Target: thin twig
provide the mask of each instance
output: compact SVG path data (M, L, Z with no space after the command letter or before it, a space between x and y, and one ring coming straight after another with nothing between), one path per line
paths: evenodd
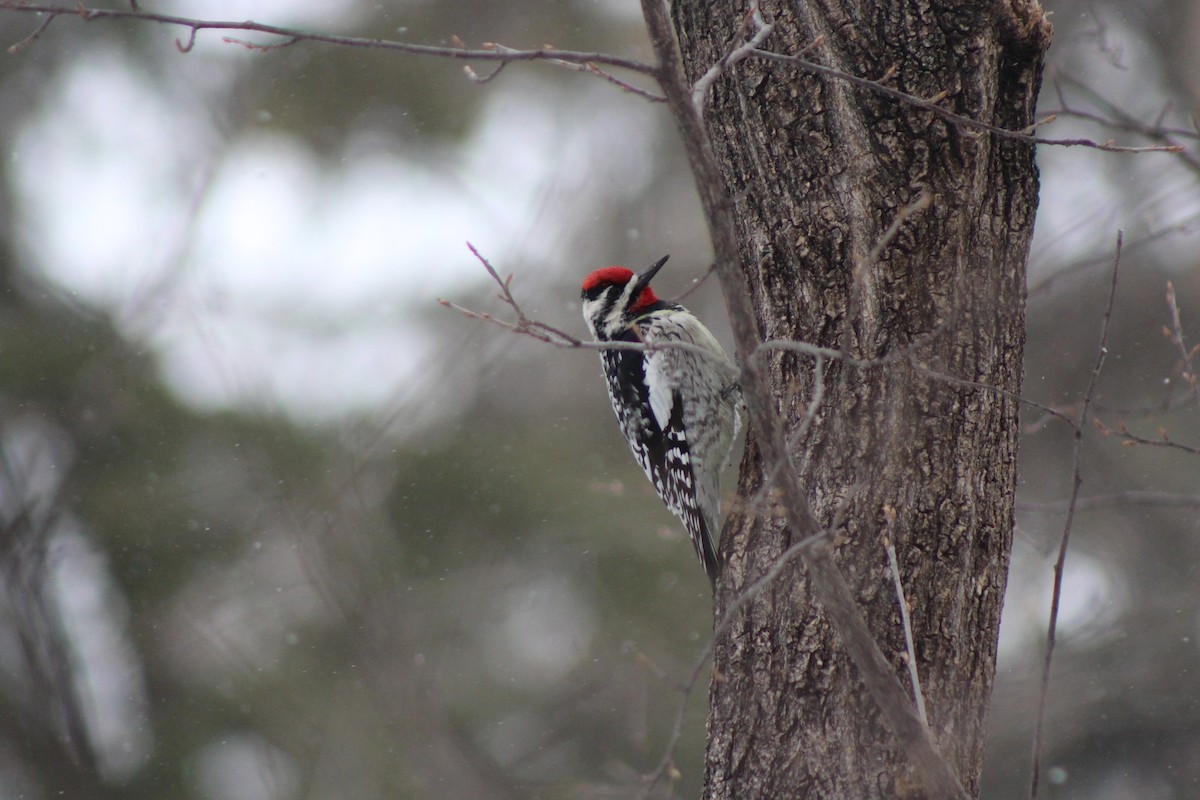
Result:
M1178 147L1176 151L1189 167L1195 171L1200 171L1200 163L1195 156L1176 142L1173 137L1180 134L1175 131L1169 131L1147 125L1104 97L1097 91L1076 78L1059 70L1055 80L1057 94L1065 109L1067 105L1064 94L1059 85L1060 81L1071 84L1074 88L1083 93L1094 103L1107 111L1116 122L1109 122L1111 126L1133 131L1152 140L1162 142L1168 146ZM1191 138L1196 138L1194 133Z
M1044 725L1052 662L1056 640L1056 630L1061 597L1064 566L1072 527L1077 509L1079 490L1082 484L1082 443L1096 386L1107 356L1107 344L1118 281L1123 240L1123 231L1118 231L1110 288L1102 324L1100 341L1095 362L1082 403L1074 434L1072 487L1062 534L1054 567L1054 577L1047 634L1047 640L1040 685L1038 706L1033 741L1033 757L1030 799L1037 800L1039 788Z
M895 237L904 223L913 216L929 207L933 201L933 196L927 189L923 189L915 199L900 209L885 232L875 243L862 265L862 269L868 269L874 266L884 249Z
M960 378L929 368L921 364L914 363L914 370L933 379L957 385L985 390L1026 405L1039 410L1049 417L1066 423L1078 432L1078 423L1068 415L1059 410L1047 405L1002 388L972 380Z
M918 196L899 210L885 231L872 246L865 259L859 258L856 251L850 276L851 286L848 292L847 310L843 320L842 335L842 350L846 353L852 352L854 325L860 318L860 298L870 297L869 277L883 251L895 237L904 223L911 217L928 207L933 202L933 196L928 190L922 189Z
M877 260L883 252L883 248L888 246L907 219L929 207L935 197L924 188L915 199L900 209L881 236L874 243L865 258L860 258L858 248L854 248L853 267L850 271L850 286L846 294L846 313L841 325L841 350L848 354L853 349L854 337L854 326L865 318L865 314L860 315L860 305L871 298L871 277ZM906 350L914 351L916 343L912 343Z
M1103 266L1107 268L1111 263L1111 253L1102 252L1079 259L1044 276L1029 285L1027 292L1029 298L1033 298L1048 291L1057 282L1076 273ZM1134 240L1125 242L1124 252L1127 256L1165 237L1180 234L1190 235L1194 233L1200 224L1200 214L1194 214L1184 219ZM1035 256L1030 261L1038 261Z
M54 20L57 15L47 15L38 27L29 35L23 39L7 48L8 54L16 54L35 41L41 36Z
M672 302L681 302L701 287L716 271L716 263L710 265L703 275L699 279L694 279L692 285L685 290L680 294L672 298Z
M469 65L464 65L463 70L468 79L479 85L487 84L493 80L507 67L509 62L500 62L492 71L485 75L481 76Z
M789 437L787 444L788 452L794 452L807 434L824 399L825 388L824 371L825 359L818 355L815 360L813 378L814 389L803 418L794 434ZM765 474L762 484L753 497L746 502L747 513L757 515L775 483L780 469L785 465L781 462L776 462Z
M511 292L512 275L503 279L488 260L468 241L467 246L500 289L499 299L513 310L517 321L502 320L487 312L476 311L442 298L435 300L440 305L469 318L495 325L517 334L524 335L562 349L609 350L630 350L642 352L653 352L665 350L680 350L704 357L730 370L730 378L736 374L736 369L728 365L725 359L709 350L690 342L672 340L649 344L645 342L605 341L584 341L560 329L529 317Z
M1165 429L1159 428L1160 439L1150 439L1133 433L1121 422L1118 427L1120 435L1127 446L1145 445L1179 450L1187 453L1200 455L1200 447L1180 443L1170 439Z
M252 42L230 36L226 36L221 38L224 43L238 45L250 50L265 53L285 49L303 40L301 37L294 36L288 37L279 42L269 43L260 43Z
M551 61L556 65L576 71L588 72L616 86L624 91L635 95L654 103L666 103L666 98L660 95L642 88L620 78L602 69L594 63L578 64L565 61Z
M518 50L487 42L479 49L423 45L384 39L345 36L317 33L250 21L212 20L149 12L137 9L87 8L81 5L73 6L24 2L20 0L0 0L0 10L48 14L52 16L77 16L85 21L125 19L179 26L192 30L189 43L180 43L180 49L189 50L199 30L223 30L255 32L297 40L361 48L379 49L421 55L463 60L502 62L529 61L562 61L586 65L592 63L654 76L656 68L644 62L597 52L582 52L549 48ZM257 49L269 48L273 45L254 45Z
M754 51L754 55L765 60L790 64L808 72L838 79L930 112L958 126L979 129L1004 138L1035 144L1088 147L1108 152L1130 153L1167 152L1178 153L1184 149L1181 145L1169 145L1138 147L1119 146L1111 142L1098 143L1089 139L1051 139L1019 131L1010 130L964 116L941 106L936 100L918 97L872 80L853 75L838 69L818 64L796 56L779 54L759 49Z
M1123 506L1144 506L1166 508L1191 508L1200 509L1200 495L1177 494L1153 491L1132 490L1077 498L1075 508L1077 512ZM1015 504L1018 512L1045 514L1065 512L1069 507L1069 501L1058 501L1036 502L1026 501Z
M1163 125L1161 117L1152 125L1141 124L1132 118L1118 119L1107 117L1100 114L1079 109L1068 106L1064 106L1059 108L1050 110L1046 115L1054 117L1068 117L1096 123L1111 128L1131 133L1137 133L1150 138L1164 139L1173 136L1192 139L1200 139L1200 135L1189 129Z
M750 40L737 47L731 46L724 55L697 80L692 90L692 102L701 118L705 115L705 100L708 92L718 77L730 67L740 62L756 51L765 41L774 29L774 23L764 17L758 2L752 2L746 21L754 26L755 32ZM744 25L739 28L738 35L740 36Z
M918 713L923 723L928 726L928 718L919 676L910 616L899 568L898 560L893 542L896 511L890 506L885 506L884 511L887 528L883 541L887 555L900 610L906 649L905 657Z
M1168 280L1166 292L1166 300L1171 315L1172 327L1166 332L1178 349L1183 363L1182 377L1190 387L1197 404L1200 404L1200 384L1193 361L1195 355L1200 346L1190 349L1186 346L1180 313L1173 284Z

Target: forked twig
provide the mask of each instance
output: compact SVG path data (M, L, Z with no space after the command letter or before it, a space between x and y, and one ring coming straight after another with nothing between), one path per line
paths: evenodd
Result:
M752 25L755 31L752 37L746 42L735 47L731 44L722 57L714 64L697 80L692 89L692 102L698 114L703 118L705 111L705 100L708 92L718 77L730 67L745 59L757 50L766 40L774 29L774 23L764 17L758 2L752 0L749 14L745 18L736 35L740 36L748 24Z
M1179 450L1187 453L1200 455L1200 447L1185 444L1171 440L1164 428L1159 428L1160 439L1151 439L1132 433L1123 422L1118 425L1119 434L1122 438L1125 445L1130 446L1145 445Z

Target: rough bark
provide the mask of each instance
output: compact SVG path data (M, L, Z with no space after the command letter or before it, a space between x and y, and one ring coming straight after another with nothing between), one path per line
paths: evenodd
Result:
M905 681L903 631L882 541L885 532L896 542L933 738L971 793L976 795L1013 521L1018 407L1002 393L932 378L918 366L1018 393L1024 332L1024 277L1037 197L1037 177L1030 145L966 129L836 79L809 75L790 65L749 59L728 70L710 94L706 120L739 226L741 259L764 339L800 339L869 359L907 354L877 367L825 364L822 402L806 427L815 387L813 358L775 350L763 363L790 434L805 430L792 447L795 462L821 524L839 520L837 558L877 639ZM711 688L706 798L854 798L923 796L798 566L760 595L717 642ZM823 38L806 56L858 76L879 77L896 68L888 84L924 98L948 92L942 105L975 119L1018 131L1031 123L1049 29L1036 2L839 4L762 2L777 26L763 48L793 55ZM722 544L727 566L717 590L717 616L793 542L786 527L762 504L744 504L731 515ZM695 79L726 52L746 11L699 0L678 0L672 7L687 74ZM867 257L898 213L925 190L933 205L912 216L872 262ZM756 497L765 472L751 431L738 496Z

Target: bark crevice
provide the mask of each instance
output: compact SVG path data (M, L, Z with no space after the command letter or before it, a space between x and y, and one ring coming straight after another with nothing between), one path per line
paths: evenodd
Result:
M971 794L976 795L1013 521L1018 410L1015 401L994 392L938 381L916 365L1019 393L1024 332L1024 277L1038 190L1031 145L961 128L923 111L832 78L809 75L780 63L749 59L726 71L712 88L706 120L739 236L741 261L762 335L839 348L848 340L854 356L877 357L908 346L913 356L872 368L825 364L824 401L792 455L820 524L842 515L835 558L883 651L907 685L900 617L882 542L885 508L895 509L894 537L934 739ZM797 562L732 624L715 648L705 797L924 797ZM1037 3L1011 0L984 10L970 1L917 7L820 1L802 4L761 3L777 26L764 48L794 54L824 35L812 58L855 75L877 78L892 70L896 87L927 98L946 91L945 107L1012 130L1030 125L1049 28ZM739 504L731 515L724 543L728 568L716 602L719 616L741 588L765 573L793 539L779 519ZM672 8L686 72L693 80L719 58L738 28L739 14L719 4L677 1ZM791 435L804 423L816 381L812 358L774 351L760 361ZM924 190L934 195L932 205L908 219L876 259L864 263L884 230ZM753 445L743 459L739 495L752 498L761 488L764 465Z

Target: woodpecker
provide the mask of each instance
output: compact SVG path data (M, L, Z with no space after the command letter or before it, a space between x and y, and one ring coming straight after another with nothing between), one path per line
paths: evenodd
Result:
M740 390L736 383L737 370L711 332L683 306L659 299L648 284L668 260L667 255L640 273L614 265L591 272L582 283L582 314L595 341L644 343L648 349L603 349L600 354L610 400L621 428L634 455L667 507L684 522L710 582L715 582L720 567L717 556L720 527L719 477L740 426ZM684 347L672 347L670 343L684 343Z

